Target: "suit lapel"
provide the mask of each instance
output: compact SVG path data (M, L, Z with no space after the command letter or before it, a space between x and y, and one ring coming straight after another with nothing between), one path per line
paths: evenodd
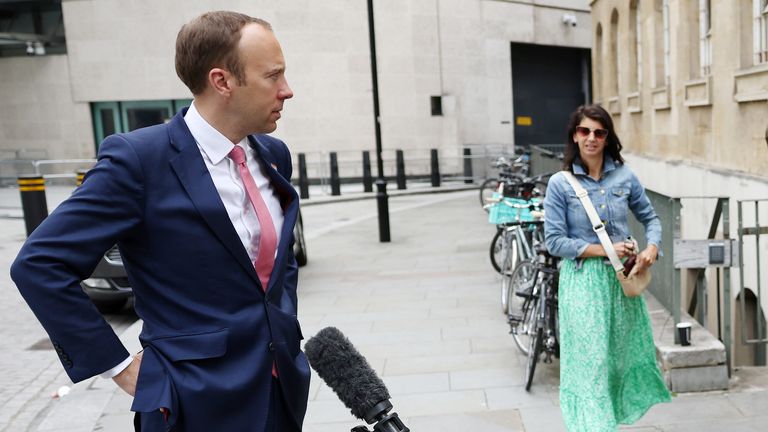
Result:
M249 136L249 143L254 149L263 165L264 170L268 175L278 194L284 213L284 220L280 236L280 240L276 256L276 263L282 263L286 262L286 256L292 233L297 218L299 206L298 196L295 190L288 180L281 175L277 168L277 159L261 141L255 136ZM268 286L267 292L270 293L275 281L282 279L282 274L285 270L285 266L276 266L273 270ZM289 161L279 161L282 163L289 163Z
M171 159L170 163L180 182L199 213L217 237L225 246L237 261L246 271L254 281L258 283L258 278L254 268L235 230L212 180L198 148L183 119L183 111L172 119L169 125L170 143L180 152Z

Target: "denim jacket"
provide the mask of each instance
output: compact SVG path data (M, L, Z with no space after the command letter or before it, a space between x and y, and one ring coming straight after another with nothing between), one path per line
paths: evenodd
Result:
M619 165L607 154L604 159L603 174L599 181L588 176L579 158L572 165L573 173L587 192L611 239L614 243L624 240L630 235L628 225L628 212L630 209L640 223L644 224L647 244L655 244L660 251L661 233L661 224L643 188L635 174L625 165ZM601 244L593 229L586 212L565 176L558 172L549 179L544 202L545 216L545 240L547 248L552 255L575 260L591 244Z

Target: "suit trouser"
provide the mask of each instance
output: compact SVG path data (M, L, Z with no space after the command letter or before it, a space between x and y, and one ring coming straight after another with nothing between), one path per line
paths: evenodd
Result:
M270 404L265 431L268 432L299 432L302 430L296 427L293 420L284 403L282 391L280 384L276 378L273 378L270 393ZM136 432L142 432L142 421L161 424L164 424L163 415L160 411L155 412L135 413L134 420L134 427Z

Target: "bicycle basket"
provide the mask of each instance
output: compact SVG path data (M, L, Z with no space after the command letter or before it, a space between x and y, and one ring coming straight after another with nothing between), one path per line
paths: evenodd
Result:
M534 217L532 216L530 206L540 206L540 200L536 199L529 200L525 200L514 198L504 197L503 200L510 204L526 206L522 208L511 207L503 202L494 203L490 208L489 215L489 222L496 225L507 223L533 221ZM497 199L501 196L497 193L493 193L493 198Z

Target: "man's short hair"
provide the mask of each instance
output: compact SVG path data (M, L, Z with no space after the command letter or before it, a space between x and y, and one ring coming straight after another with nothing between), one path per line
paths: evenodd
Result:
M233 74L239 84L243 84L245 80L244 66L240 58L238 47L242 28L246 25L252 23L260 24L265 28L271 30L271 25L266 21L243 14L229 11L214 11L205 13L186 24L179 31L176 42L175 66L177 74L194 95L200 94L205 90L210 70L217 67L227 70Z

